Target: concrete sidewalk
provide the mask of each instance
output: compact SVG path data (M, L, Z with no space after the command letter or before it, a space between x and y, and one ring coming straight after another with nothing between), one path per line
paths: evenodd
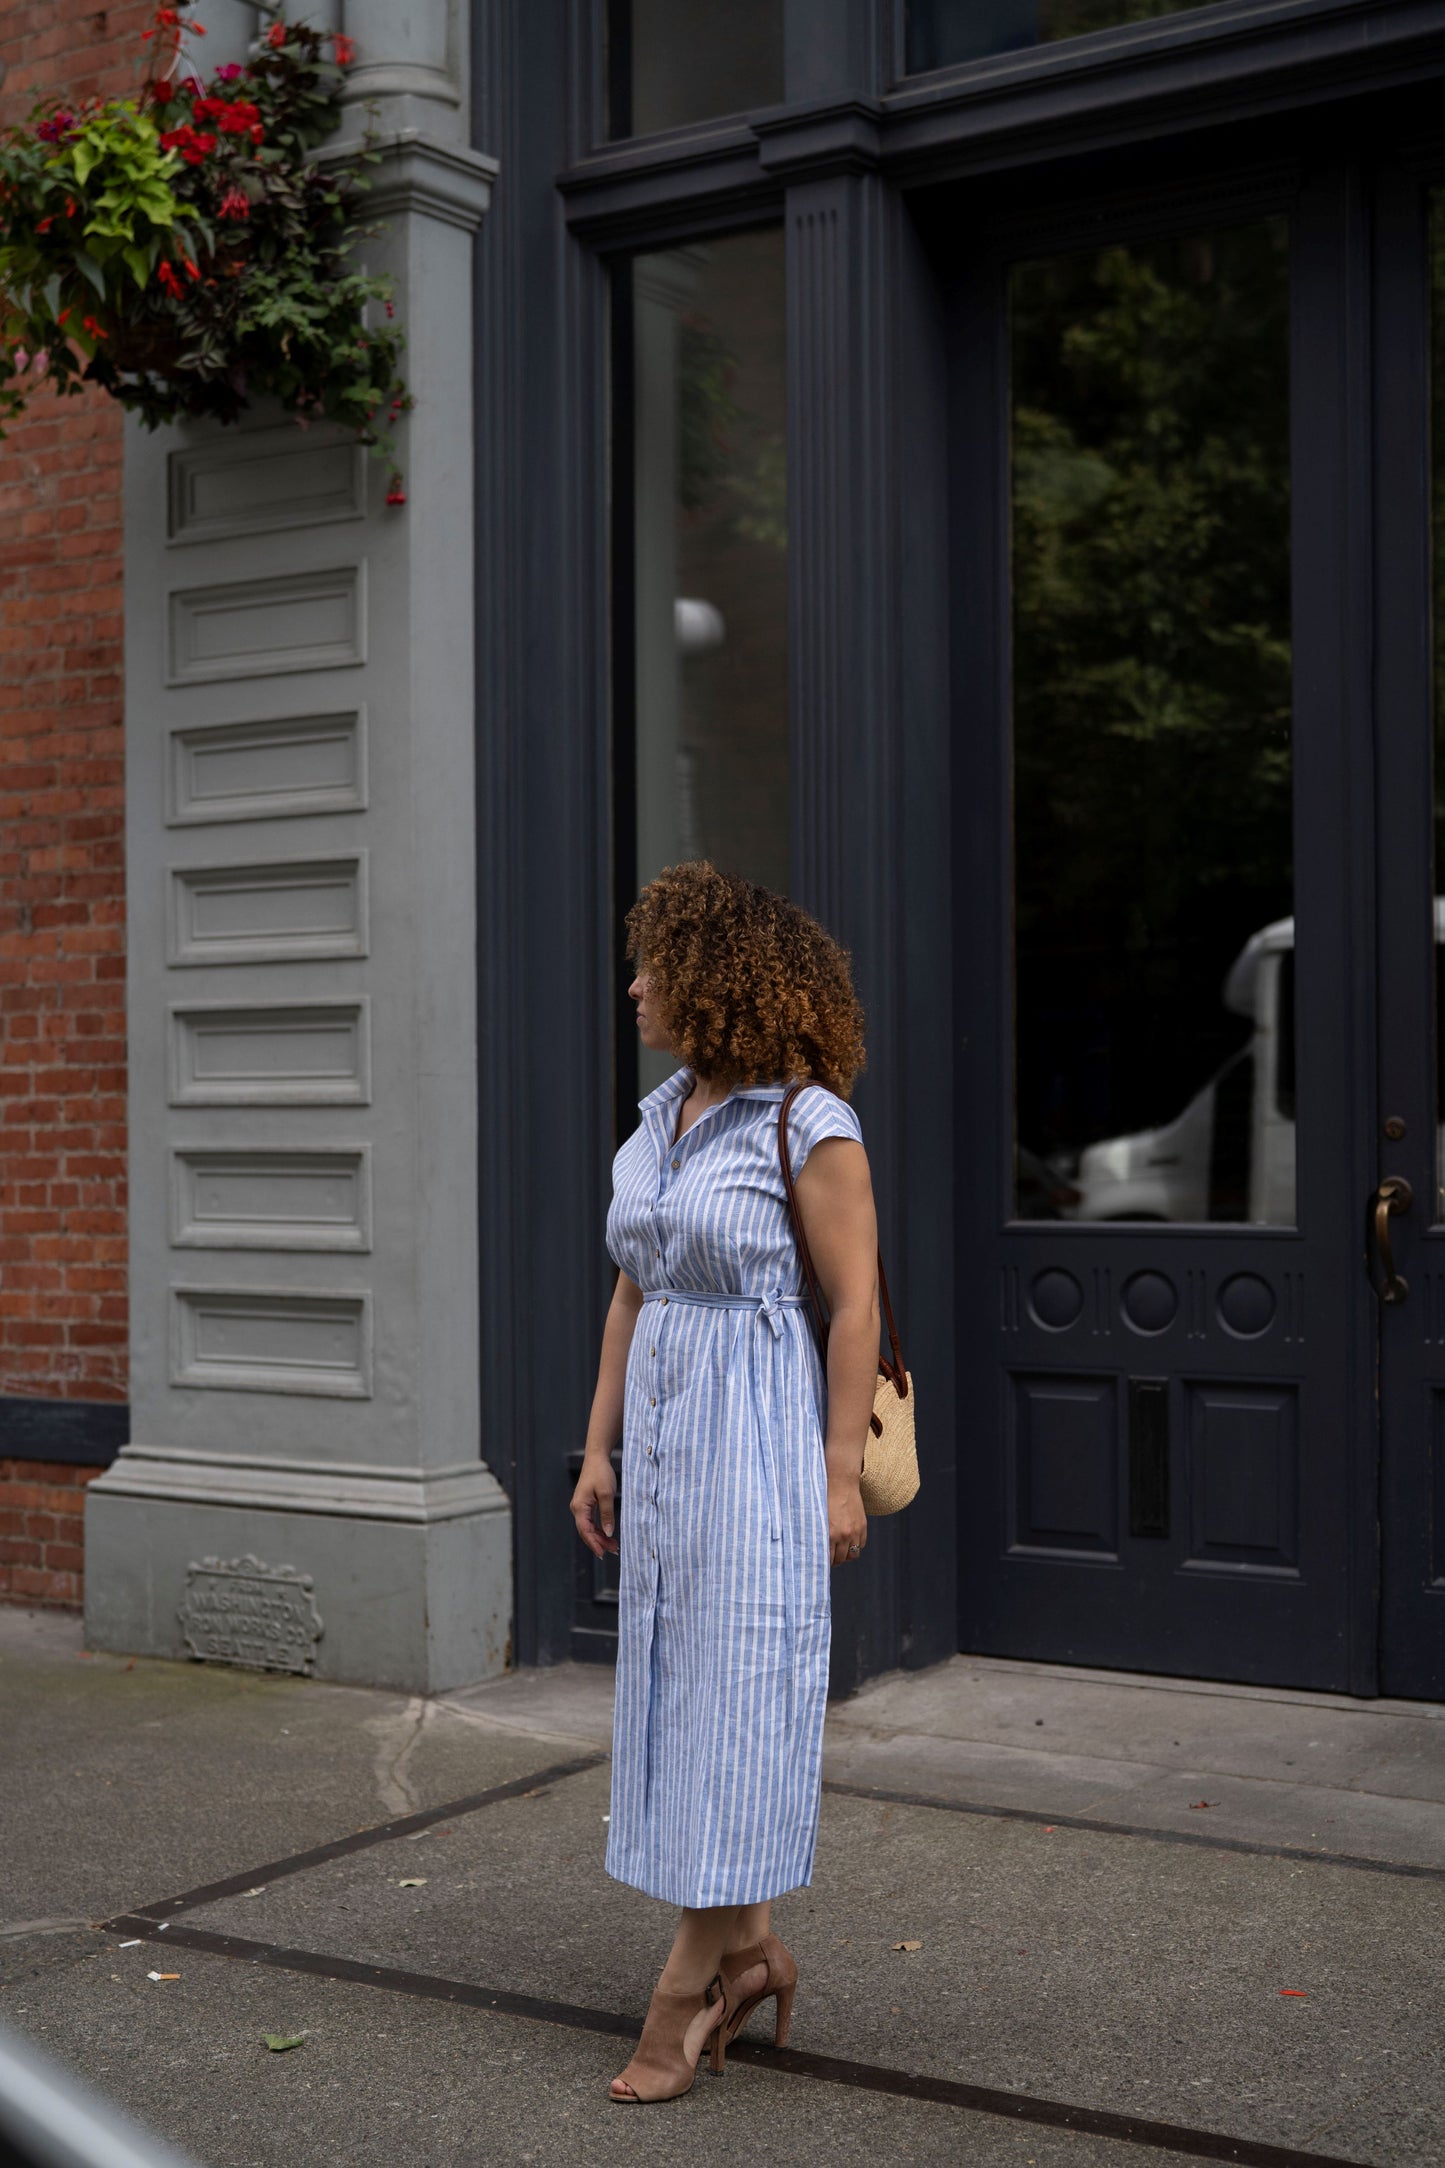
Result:
M1032 2168L1226 2157L1265 2168L1339 2160L1400 2168L1444 2158L1445 1710L968 1659L878 1683L831 1713L819 1873L779 1918L803 1974L789 2052L758 2045L683 2101L644 2115L605 2100L665 1948L671 1915L603 1875L610 1675L573 1666L426 1702L276 1677L85 1655L71 1620L0 1610L0 1781L6 1836L0 1879L0 2020L38 2040L209 2168L574 2161L961 2161ZM300 2049L268 2053L262 2034L304 2035Z

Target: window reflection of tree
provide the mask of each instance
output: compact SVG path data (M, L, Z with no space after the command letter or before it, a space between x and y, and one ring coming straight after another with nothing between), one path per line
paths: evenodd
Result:
M1170 1120L1248 1034L1219 1001L1224 973L1250 934L1291 909L1287 238L1283 220L1268 220L1207 234L1020 265L1012 278L1016 911L1019 1138L1041 1152Z

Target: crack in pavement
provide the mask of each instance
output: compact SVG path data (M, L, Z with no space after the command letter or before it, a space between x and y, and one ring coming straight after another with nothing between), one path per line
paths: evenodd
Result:
M414 1812L420 1803L407 1777L407 1767L430 1719L432 1704L423 1696L411 1696L403 1710L366 1718L364 1728L379 1738L373 1761L373 1775L381 1806L390 1817Z

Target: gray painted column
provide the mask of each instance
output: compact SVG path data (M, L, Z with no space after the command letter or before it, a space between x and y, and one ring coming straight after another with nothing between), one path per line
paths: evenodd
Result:
M372 256L394 273L416 406L399 444L409 504L385 506L385 470L341 434L256 412L238 430L200 424L127 439L127 801L131 1164L132 1442L88 1495L87 1634L93 1647L272 1661L332 1678L434 1692L497 1672L506 1662L511 1612L510 1509L488 1466L477 1349L478 1295L471 290L474 231L487 206L493 163L465 147L464 61L456 12L443 0L397 8L348 2L343 12L384 162L373 170L371 203L386 229Z

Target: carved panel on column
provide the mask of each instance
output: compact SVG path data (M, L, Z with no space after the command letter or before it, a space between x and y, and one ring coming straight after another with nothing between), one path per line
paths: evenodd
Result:
M177 1247L365 1251L371 1247L370 1148L359 1146L351 1149L303 1150L270 1148L198 1147L177 1150L172 1167L172 1240Z
M345 712L226 724L184 726L171 730L167 775L167 823L181 825L364 810L367 801L365 711L360 708Z
M332 433L304 438L295 424L283 429L232 436L172 451L168 460L169 536L173 543L188 544L362 517L366 507L366 453L353 438Z
M201 965L365 956L368 947L366 853L358 852L334 858L172 869L170 885L169 955L175 965Z
M322 1296L303 1290L235 1290L178 1287L173 1290L173 1381L181 1386L296 1394L365 1397L370 1394L370 1336L368 1299L363 1294Z
M170 599L169 682L178 685L360 664L365 661L365 566L355 565L175 592Z
M178 1105L250 1105L365 1104L370 1098L368 1005L365 999L269 1004L219 1003L171 1010L171 1100Z

